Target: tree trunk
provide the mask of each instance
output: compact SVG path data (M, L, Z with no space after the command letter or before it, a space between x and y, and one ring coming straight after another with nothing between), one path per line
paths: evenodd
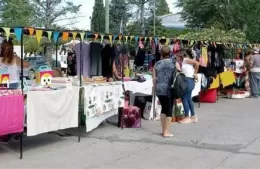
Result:
M145 20L144 16L145 10L145 0L141 0L141 17L140 15L141 19L140 17L141 21L142 34L144 37L145 33Z

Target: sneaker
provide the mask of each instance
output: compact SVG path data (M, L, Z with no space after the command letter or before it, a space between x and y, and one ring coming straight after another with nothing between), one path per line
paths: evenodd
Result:
M182 120L178 123L183 124L190 124L192 122L190 118L186 118Z
M196 116L192 116L194 117L191 117L191 123L198 123L198 118Z

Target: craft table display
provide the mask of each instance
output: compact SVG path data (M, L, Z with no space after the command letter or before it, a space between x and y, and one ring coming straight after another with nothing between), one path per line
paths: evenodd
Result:
M112 116L118 114L118 108L124 106L124 97L123 93L122 84L121 82L116 82L112 83L93 84L85 85L84 88L84 113L86 117L86 122L85 120L86 128L86 132L90 132L91 131L100 125L103 121Z
M44 91L29 91L27 94L27 136L34 136L40 134L58 130L70 128L74 128L78 127L78 119L79 97L79 87L72 87L70 88L66 88L58 90Z

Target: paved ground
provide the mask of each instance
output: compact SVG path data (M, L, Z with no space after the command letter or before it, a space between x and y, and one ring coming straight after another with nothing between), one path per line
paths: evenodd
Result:
M18 145L0 146L0 168L6 169L11 168L85 168L89 169L94 168L113 168L117 169L143 168L166 169L170 168L179 169L258 169L260 165L260 100L255 99L235 100L222 99L216 104L202 104L202 107L196 110L200 118L199 124L185 125L175 124L171 127L176 137L168 139L164 139L159 135L160 129L159 122L147 121L143 121L143 125L142 129L127 129L121 130L112 125L107 124L103 124L97 129L90 133L84 133L80 144L75 136L67 137L61 137L50 134L41 135L36 137L26 138L24 142L24 160L18 160Z

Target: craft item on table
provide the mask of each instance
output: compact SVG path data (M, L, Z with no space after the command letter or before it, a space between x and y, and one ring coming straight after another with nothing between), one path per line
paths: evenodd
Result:
M131 81L131 78L128 77L124 77L123 80L126 81L124 82Z
M102 76L93 76L92 79L93 79L95 83L105 83L106 82L106 78L105 78Z
M27 80L25 79L27 78L23 78L23 88L24 92L28 92L29 90L29 85Z
M51 86L57 86L72 87L73 85L73 80L72 78L60 77L53 77L51 80Z
M52 78L53 74L53 72L51 68L47 65L43 65L39 67L36 71L36 83L44 86L49 86L51 83Z
M0 88L8 88L9 86L9 76L7 67L0 67Z
M23 92L19 89L13 90L7 90L4 89L0 90L0 96L14 95L21 95L22 93Z

